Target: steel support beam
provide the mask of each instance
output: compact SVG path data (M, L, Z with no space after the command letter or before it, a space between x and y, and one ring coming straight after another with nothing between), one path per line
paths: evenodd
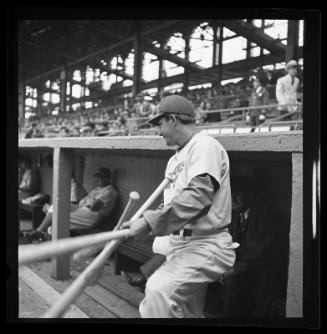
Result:
M135 52L134 57L134 74L132 90L133 92L133 97L134 97L139 93L140 89L140 80L142 76L142 74L143 52L141 42L141 37L139 32L137 32L134 37L134 48Z
M67 71L66 69L60 72L60 110L61 113L66 113L66 99L67 81Z
M256 43L259 46L268 50L272 53L281 56L285 56L286 46L276 40L263 32L262 30L258 30L254 25L247 22L243 22L242 20L222 20L223 25L229 29L244 37L252 42Z
M224 27L221 23L219 26L219 41L218 58L218 64L219 68L218 77L218 87L221 87L221 82L223 78L223 65L222 61L223 53L223 31Z
M297 20L289 20L288 23L287 44L285 60L287 62L293 59L297 61L299 58L298 53L298 49L299 29L299 21Z
M66 65L68 69L73 66L82 62L100 55L106 52L114 50L129 43L133 44L134 40L134 36L127 38L104 48L100 49L96 51L74 60L69 62ZM140 32L140 37L144 37L155 32L176 24L182 20L170 20L155 27ZM34 77L26 79L26 83L28 83L58 72L64 69L64 64Z

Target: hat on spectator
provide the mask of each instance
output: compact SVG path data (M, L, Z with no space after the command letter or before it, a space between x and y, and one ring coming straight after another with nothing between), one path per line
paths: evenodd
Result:
M294 60L290 60L286 65L286 70L287 70L291 68L296 67L298 66L297 62Z
M174 114L178 115L178 114L186 116L190 118L190 119L194 119L195 116L193 106L191 102L185 98L181 96L177 95L171 95L163 98L160 102L158 106L158 114L154 117L149 120L149 123L156 125L157 125L160 118L166 114Z
M100 178L105 177L110 179L111 177L111 170L105 167L100 167L98 172L94 174L94 177L98 177Z

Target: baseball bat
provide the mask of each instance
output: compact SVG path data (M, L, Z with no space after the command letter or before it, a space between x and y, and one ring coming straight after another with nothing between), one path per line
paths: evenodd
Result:
M18 257L19 265L26 264L33 262L44 260L52 257L74 252L83 248L97 245L101 247L106 243L111 240L119 238L127 238L129 234L125 231L120 231L116 230L116 231L105 232L78 237L72 238L65 238L58 240L54 240L37 245L25 245L19 246ZM135 201L139 199L139 194L131 192L127 209L129 213Z
M67 289L62 296L41 318L56 318L61 317L70 305L71 305L81 292L87 285L89 281L93 279L98 272L99 268L104 265L106 261L123 240L121 239L116 239L107 244L100 254L95 258L92 262L76 279ZM142 215L164 190L171 180L170 178L165 178L157 188L150 196L147 200L141 207L133 216L130 220L134 220L141 217Z
M129 194L129 200L117 224L113 230L114 231L119 230L124 222L127 220L136 202L140 199L140 195L136 192L134 191ZM99 245L95 245L95 246L82 249L73 254L72 261L76 264L84 259L92 256L97 253L102 249L103 249L103 246Z

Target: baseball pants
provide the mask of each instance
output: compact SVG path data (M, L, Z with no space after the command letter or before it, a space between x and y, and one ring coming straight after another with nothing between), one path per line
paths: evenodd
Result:
M235 259L235 245L233 244L231 235L227 232L223 232L214 235L198 237L183 237L172 235L170 238L170 245L166 262L151 276L147 282L145 292L145 297L140 304L139 309L142 318L199 318L203 317L203 311L208 283L215 281L225 272L234 265Z

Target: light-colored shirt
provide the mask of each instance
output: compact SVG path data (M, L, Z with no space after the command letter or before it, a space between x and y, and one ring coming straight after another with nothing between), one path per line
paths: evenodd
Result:
M297 106L291 106L287 107L283 105L292 104L297 104L297 92L300 80L296 77L294 77L294 81L292 85L292 77L288 74L283 77L279 78L276 85L276 96L279 106L280 104L280 109L287 109L289 112L294 111L298 110Z
M37 190L37 177L35 173L35 172L32 171L32 169L28 169L24 171L19 188L22 188L22 191L31 195L32 195L36 194Z
M168 162L165 174L173 180L164 191L164 207L160 210L149 210L144 213L144 217L150 226L155 235L166 235L183 227L197 231L203 234L210 234L217 233L231 222L231 193L229 175L229 161L226 150L223 147L217 140L203 133L197 133L193 137L183 148L175 153ZM218 191L214 192L213 187L208 178L203 177L202 175L207 175L216 180L219 185ZM171 218L174 222L164 220L171 207L175 213Z
M205 230L213 234L214 231L226 226L231 222L231 194L229 172L230 171L229 160L227 153L223 146L215 139L208 135L200 132L196 134L184 148L180 152L176 152L174 156L169 159L166 170L166 174L173 178L173 180L164 191L164 203L168 204L181 193L194 177L204 174L208 174L218 182L220 186L219 190L214 194L213 202L208 214L185 226L185 228L190 228L194 230Z
M97 211L100 217L104 217L108 215L109 215L115 204L117 197L117 191L110 185L109 185L105 187L98 187L94 188L91 192L80 201L79 206L80 208L83 207L90 205L92 206L95 202L96 200L100 200L104 205Z

